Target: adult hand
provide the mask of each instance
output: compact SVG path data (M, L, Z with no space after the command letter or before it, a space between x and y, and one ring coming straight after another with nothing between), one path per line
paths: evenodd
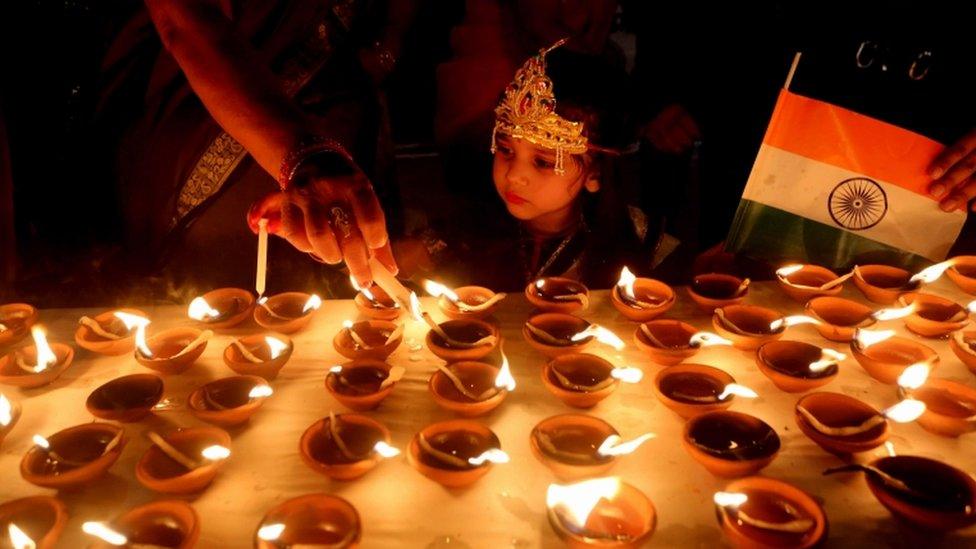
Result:
M337 264L344 261L359 285L365 287L372 283L372 275L368 264L370 257L375 257L395 275L398 271L386 230L384 213L367 177L357 170L353 175L310 177L301 185L267 195L252 205L248 214L248 225L257 233L260 218L268 218L268 232L283 237L296 248L326 263Z
M697 124L691 115L680 104L674 103L665 107L649 122L644 126L642 134L654 147L663 152L671 154L680 154L688 150L695 142L701 138L701 133Z
M976 197L976 127L952 145L948 147L933 161L928 170L928 175L934 179L927 190L934 197L940 200L940 207L946 211L952 211L964 206ZM976 211L976 201L971 206L972 211Z

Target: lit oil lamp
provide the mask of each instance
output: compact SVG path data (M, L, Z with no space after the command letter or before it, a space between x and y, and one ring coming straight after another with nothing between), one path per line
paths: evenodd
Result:
M411 441L407 455L409 463L423 475L449 488L459 488L468 486L486 474L494 463L506 463L509 457L501 450L498 437L489 429L479 423L469 420L451 420L432 424L420 431Z
M322 300L318 295L299 292L286 292L269 298L263 297L257 301L257 305L254 309L254 320L263 327L284 334L291 334L304 328L310 321L315 312L322 306Z
M695 276L688 288L689 295L702 311L710 313L718 308L741 303L746 297L751 282L748 278L744 279L729 274L715 273L708 273Z
M209 340L214 333L209 330L200 331L194 328L188 328L184 327L165 330L154 335L146 340L146 328L149 323L142 318L136 327L134 356L137 362L146 367L165 375L172 375L182 373L192 365L203 353Z
M191 393L187 401L190 412L200 420L223 427L233 427L248 421L261 407L266 399L274 393L263 377L244 375L239 375L220 379L207 383Z
M788 483L764 477L750 477L733 481L724 490L713 495L717 518L725 535L735 548L782 548L805 549L817 546L826 538L828 528L827 517L821 506L810 495Z
M819 392L806 395L797 402L795 409L795 420L801 432L826 451L835 454L843 456L869 451L884 444L890 433L889 423L886 416L871 406L855 398L843 394L827 392Z
M336 480L350 480L360 477L377 465L381 460L399 455L400 451L390 445L391 439L390 432L385 426L365 415L359 414L342 414L336 415L330 412L329 416L318 421L308 428L302 436L299 445L301 458L312 470Z
M652 534L656 526L656 512L652 503L640 490L614 477L585 480L571 485L550 484L548 488L546 498L549 522L556 534L570 547L577 549L593 547L634 548L641 546Z
M608 329L575 316L562 313L541 313L530 318L523 326L523 337L532 347L548 357L555 357L569 353L575 353L583 350L593 342L598 341L613 347L618 351L624 348L625 344L618 336Z
M379 286L375 284L368 288L360 287L354 278L350 275L350 283L357 292L354 302L361 313L368 318L379 320L394 320L399 317L403 309L398 302Z
M465 286L452 289L428 279L424 284L426 292L434 297L438 298L438 305L443 313L450 319L477 318L483 318L491 314L499 302L505 298L508 294L494 292L490 289L478 286Z
M898 379L900 397L917 400L924 404L923 412L917 419L918 423L928 431L944 436L957 437L976 430L976 390L963 384L943 379L929 379L929 365L922 363L911 366L904 371Z
M950 300L935 295L913 292L899 296L899 303L910 312L904 318L905 326L911 331L924 337L937 338L945 337L955 331L963 329L969 322L967 309L962 306Z
M530 304L540 310L548 312L571 313L586 309L589 304L589 290L582 283L568 278L558 277L547 277L536 280L525 287L525 295Z
M5 537L9 540L9 545L3 545L15 549L53 549L61 535L68 519L67 506L58 499L50 496L31 496L12 500L0 504L0 525L7 526L0 531L0 541Z
M851 353L866 372L877 380L887 384L896 384L898 378L907 367L913 364L922 362L928 363L932 369L937 366L939 359L938 354L932 349L913 340L895 335L893 330L871 330L859 329L850 344Z
M828 348L821 348L804 342L783 340L765 343L757 349L756 362L759 370L780 389L787 392L803 392L820 387L835 379L839 370L838 363L846 358L846 355Z
M976 331L965 331L961 330L954 333L949 340L949 345L954 353L967 367L972 372L976 375Z
M4 394L0 393L0 446L9 432L13 429L21 415L22 409L19 403L11 402Z
M498 345L499 337L498 330L494 325L477 319L469 318L458 320L451 320L438 324L423 310L415 293L410 293L410 309L415 319L419 322L424 322L431 328L426 337L427 347L437 356L449 362L468 360L477 360L487 355Z
M501 404L507 394L515 389L516 383L511 373L507 357L502 352L502 366L498 367L482 362L463 361L444 366L438 365L438 369L430 378L428 384L429 390L434 400L439 406L463 416L472 417L486 414Z
M899 456L882 457L867 464L852 464L826 470L823 474L832 474L842 472L864 472L867 485L875 498L893 514L910 523L931 531L946 531L964 528L976 523L976 482L969 474L950 465L932 459L916 456Z
M873 315L874 311L870 307L854 301L842 298L829 296L822 296L811 299L805 306L805 313L818 321L815 325L818 332L825 338L832 341L848 342L853 339L855 331L860 328L868 328L876 323L877 319Z
M550 360L542 370L543 385L553 394L567 405L580 408L591 408L612 393L620 382L637 383L642 379L643 373L640 369L632 367L618 367L599 356L583 353L572 353L559 356Z
M47 438L38 435L34 436L34 445L24 456L20 465L21 476L29 482L41 487L63 489L78 487L90 483L103 475L118 459L127 441L122 428L112 424L95 422L73 427L58 432Z
M720 369L698 364L680 364L663 370L655 377L654 393L661 402L682 417L687 419L709 412L726 409L731 406L736 396L747 398L756 398L756 393L750 389L736 383L732 376Z
M361 519L355 508L346 500L336 496L324 494L309 494L290 499L271 509L264 517L258 527L254 537L254 548L259 549L272 549L308 547L335 548L356 547L360 542L362 531Z
M39 320L39 313L37 309L29 304L21 303L0 304L0 349L15 344L29 334L32 326Z
M195 546L199 538L200 529L198 515L190 504L177 500L153 502L133 508L108 524L100 522L90 521L83 523L82 531L98 540L91 548L96 549L107 549L113 547L121 547L133 549L152 549L156 548L191 549Z
M192 300L188 307L187 316L211 329L219 330L233 327L243 322L251 315L255 305L255 298L251 292L243 289L235 288L220 288L209 292Z
M902 292L915 290L920 286L920 282L911 282L912 275L909 271L896 267L884 265L860 265L854 267L853 278L855 285L867 299L873 302L886 305L894 303Z
M909 284L930 284L936 281L948 270L955 265L956 260L954 258L939 263L928 266L910 277Z
M20 348L0 358L0 384L15 386L27 389L40 387L49 384L59 377L68 367L71 363L74 355L73 349L67 345L59 343L48 344L44 329L36 325L29 328L34 341L34 346Z
M391 393L396 383L400 381L405 373L405 368L398 366L392 366L382 361L368 360L361 360L342 365L337 365L330 368L325 380L326 389L335 399L348 408L358 411L366 411L374 409Z
M241 338L236 340L224 350L223 359L226 365L237 374L244 375L257 375L268 381L273 381L292 355L294 348L292 341L284 336L274 336L258 334Z
M163 380L154 374L133 374L111 380L95 389L88 397L86 401L86 408L95 417L111 421L128 422L138 421L149 415L162 397L164 390Z
M749 305L731 305L726 307L716 309L712 317L712 324L718 334L724 338L730 340L737 349L751 351L756 349L764 343L781 338L787 326L775 324L783 319L783 315L774 310L762 307Z
M835 295L840 293L843 283L853 275L853 272L840 276L828 269L815 265L808 265L792 264L777 269L775 276L782 290L789 296L795 300L804 303L814 297L825 295Z
M133 315L147 320L147 313L134 309L119 309L101 313L93 317L82 316L79 320L79 325L75 333L75 341L80 347L99 354L113 356L127 354L134 350L135 342L134 338L135 334L132 329L135 325L125 319L125 315Z
M611 290L611 301L616 309L627 318L634 321L642 322L650 320L664 313L674 305L676 299L675 294L671 287L657 280L646 278L637 278L628 268L624 267L617 283Z
M142 456L136 465L136 478L144 486L159 493L182 494L198 492L210 484L217 475L222 464L230 454L230 436L223 430L207 427L176 430L165 437L150 431L147 436L154 443Z
M651 360L661 365L670 366L682 362L695 355L701 348L717 345L731 345L732 342L713 333L698 331L694 326L677 320L659 319L643 323L635 330L634 337L635 344L650 356Z
M945 273L960 289L969 294L976 294L976 256L958 256L951 259L953 262Z
M632 453L642 444L656 435L647 433L625 442L611 425L597 417L581 414L561 414L543 420L534 427L530 435L530 443L533 454L559 478L568 480L603 475L613 466L618 457Z
M343 324L343 328L336 335L333 340L333 346L338 353L352 360L358 360L367 359L383 361L402 343L403 325L383 320L371 320L354 323L347 319Z
M740 477L754 474L771 463L780 450L780 440L775 431L768 424L753 416L733 411L723 410L698 415L692 418L686 423L682 439L683 445L690 455L714 475L722 477Z

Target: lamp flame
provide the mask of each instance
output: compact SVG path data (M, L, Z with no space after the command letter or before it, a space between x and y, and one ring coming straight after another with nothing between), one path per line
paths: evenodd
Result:
M583 340L590 336L594 337L600 342L611 346L618 350L622 350L625 346L624 342L615 334L612 331L597 324L591 324L585 329L571 336L571 341L576 342Z
M10 522L8 525L8 533L11 544L14 549L36 549L36 543L22 530L14 523Z
M50 444L48 440L44 437L38 434L34 434L32 438L33 443L37 446L45 450L50 450Z
M497 448L493 448L487 450L478 456L474 457L468 459L468 463L475 466L479 466L483 464L487 461L493 463L507 463L511 460L507 453Z
M329 372L333 374L337 374L341 373L342 369L343 369L341 365L335 365L331 367L330 366Z
M431 280L424 280L424 286L427 293L434 297L439 297L443 295L450 301L454 303L458 303L459 296L451 289L444 285Z
M0 427L5 427L11 424L13 417L13 410L11 402L2 394L0 394Z
M879 321L883 321L899 319L907 316L916 311L917 307L915 302L904 307L898 308L881 309L871 314L871 317Z
M284 342L271 336L265 336L265 343L268 345L271 359L273 360L279 357L283 351L287 349L288 345Z
M498 374L496 376L494 384L496 388L505 390L509 392L513 391L516 386L516 382L511 372L509 362L506 355L502 351L502 364Z
M820 372L825 370L831 366L847 358L846 354L827 348L821 349L822 357L821 359L809 364L809 370L813 372Z
M924 362L920 362L909 366L898 376L897 383L901 388L909 390L915 390L923 386L927 381L930 371L930 365Z
M639 383L643 378L643 372L641 369L634 367L616 367L611 370L611 376L625 383Z
M316 310L320 308L322 304L322 299L316 294L312 294L308 299L304 305L302 311L303 314Z
M621 484L617 477L592 479L569 485L550 484L547 490L546 504L548 508L555 512L561 510L564 518L576 529L583 529L591 513L602 499L610 500L618 494Z
M47 340L45 331L40 326L35 326L31 328L31 333L35 344L37 362L33 369L34 374L42 372L57 362L57 357L50 347Z
M757 398L758 394L748 387L734 383L726 385L721 393L716 397L721 401L726 399L733 395L748 398Z
M934 282L940 278L945 271L955 263L955 259L951 259L932 265L918 272L909 279L909 283L920 282L926 284Z
M776 274L778 277L785 278L803 269L804 266L801 264L790 264L777 269Z
M770 330L774 331L778 331L781 329L802 324L821 324L821 321L815 318L805 315L793 315L771 321L770 326Z
M541 291L544 287L545 283L545 279L538 279L535 283L535 287L539 290Z
M384 458L391 458L397 456L402 452L400 450L388 444L384 441L377 441L373 448L374 451Z
M213 319L219 317L221 313L217 310L211 307L209 303L201 296L192 299L189 305L187 315L194 320L203 321Z
M258 535L259 539L270 542L277 541L286 528L283 523L275 523L273 524L264 525L259 528L257 535Z
M350 275L350 281L353 288L357 291L363 294L369 301L374 302L376 301L374 296L370 290L365 287L361 287L352 275Z
M968 303L966 307L967 311L971 314L976 314L976 300L974 300L969 303Z
M135 341L136 347L143 356L150 358L153 354L146 344L146 327L151 322L147 318L132 314L123 312L115 312L114 315L123 322L129 331L136 327Z
M213 445L205 448L201 451L201 455L206 459L213 461L217 461L225 459L229 457L231 453L230 449L220 445Z
M689 345L693 347L708 347L718 345L732 345L731 341L716 334L709 332L697 332L690 337L689 341Z
M128 545L128 540L126 536L112 529L103 523L99 522L89 521L82 524L82 529L85 533L96 537L111 545L120 546Z
M411 292L409 300L410 300L410 311L414 318L419 322L424 322L423 314L423 310L420 303L419 299L415 292Z
M617 456L629 454L634 451L645 442L657 436L652 433L646 433L626 442L622 442L623 439L617 435L611 435L607 437L597 450L598 454L602 456Z
M749 500L747 494L736 492L720 492L715 493L713 496L713 500L716 505L727 508L737 508Z
M914 421L920 417L926 411L926 406L924 402L911 398L906 398L894 405L883 411L882 415L898 423L906 423Z
M896 454L893 443L890 441L886 441L884 445L889 457L894 457Z
M632 300L636 299L634 291L634 285L636 281L636 276L625 266L622 270L617 284L618 288L623 292L626 297Z
M862 349L866 349L869 347L895 336L896 332L893 330L877 330L857 329L855 333L855 340L858 346Z
M248 394L249 398L265 398L271 396L273 393L273 389L268 385L264 384L260 384L253 387Z

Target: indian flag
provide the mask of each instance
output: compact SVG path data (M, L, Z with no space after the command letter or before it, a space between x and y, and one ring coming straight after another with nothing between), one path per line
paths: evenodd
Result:
M855 264L882 263L914 268L944 259L966 220L965 208L946 214L926 192L930 180L924 170L944 147L936 141L881 121L826 103L782 90L746 186L726 243L726 250L769 260L799 260L836 268L846 268Z

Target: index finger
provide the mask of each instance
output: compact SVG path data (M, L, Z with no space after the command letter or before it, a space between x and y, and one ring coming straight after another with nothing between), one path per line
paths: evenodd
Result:
M353 190L350 203L358 226L367 246L371 249L380 248L388 243L388 238L384 213L377 197L371 186L367 183Z

